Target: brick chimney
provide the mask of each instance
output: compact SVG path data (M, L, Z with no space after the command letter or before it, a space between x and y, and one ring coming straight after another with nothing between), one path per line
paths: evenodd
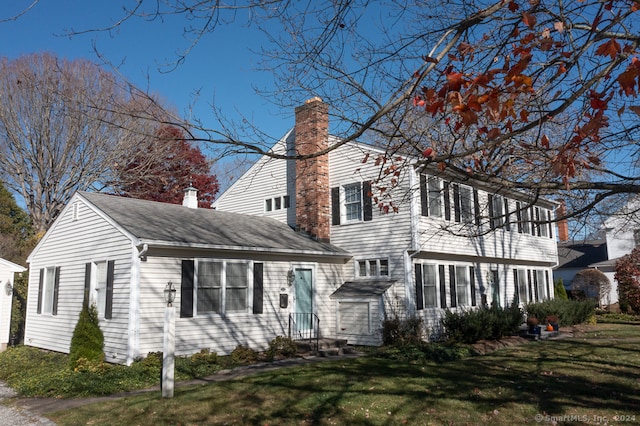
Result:
M556 210L557 225L558 233L558 241L563 242L569 241L569 235L568 222L565 216L567 215L565 200L561 200L559 205Z
M296 160L296 230L306 233L316 240L323 242L330 242L330 227L331 221L328 154L304 160ZM315 153L328 147L328 106L318 97L314 97L295 109L295 150L298 155L307 155Z

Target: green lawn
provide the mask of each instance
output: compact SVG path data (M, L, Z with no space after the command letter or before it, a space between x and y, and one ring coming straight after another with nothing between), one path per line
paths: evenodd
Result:
M640 424L640 325L602 324L582 336L565 340L534 342L498 351L489 355L442 363L429 362L418 364L405 363L367 356L353 360L321 363L263 373L236 380L176 389L174 399L164 399L156 392L78 408L49 415L58 425L165 425L244 424L266 425L281 424L367 424L376 425L413 424L492 425L537 424L536 416L548 416L542 424L569 424L584 423L595 424L616 423L616 419L633 420L623 424Z

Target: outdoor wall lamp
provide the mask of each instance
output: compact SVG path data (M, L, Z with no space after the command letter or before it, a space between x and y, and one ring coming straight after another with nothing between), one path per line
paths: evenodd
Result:
M177 290L176 289L171 281L169 281L166 286L164 290L164 299L167 303L167 307L171 307L176 295Z

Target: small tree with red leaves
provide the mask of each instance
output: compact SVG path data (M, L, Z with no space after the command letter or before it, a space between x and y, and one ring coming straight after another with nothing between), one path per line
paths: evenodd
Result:
M158 132L157 137L142 144L138 154L119 169L117 182L114 186L118 195L134 198L176 204L181 204L184 196L184 191L187 187L192 186L198 189L198 207L209 208L219 189L218 181L215 175L211 174L210 164L199 148L193 146L187 141L184 133L181 129L171 126L163 126Z
M615 265L615 278L618 283L618 291L620 308L622 312L629 313L640 314L640 249L636 247L630 254L623 257L618 260Z

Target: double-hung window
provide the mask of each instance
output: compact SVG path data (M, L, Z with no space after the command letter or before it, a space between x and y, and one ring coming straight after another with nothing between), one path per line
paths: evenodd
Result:
M470 187L459 185L459 204L460 218L462 222L466 223L470 223L474 220L473 202L473 192Z
M56 267L48 267L44 269L43 288L42 292L41 313L46 314L53 314L54 298L54 292L56 277Z
M424 264L422 267L423 273L422 275L424 291L423 290L424 300L424 308L430 308L437 307L437 290L438 282L437 265L429 264Z
M456 280L456 284L457 306L470 306L470 285L468 272L468 268L463 266L456 266L455 269Z
M521 304L525 304L529 302L528 277L527 270L523 269L515 269L514 272L514 278L516 282L515 284L517 287L518 299Z
M428 177L427 182L427 195L428 215L435 217L442 217L443 213L443 199L442 180L435 177Z
M100 318L104 318L105 314L107 281L107 262L104 261L94 263L95 268L94 273L95 274L92 278L92 286L91 290L92 294L91 300L96 306Z
M504 200L502 196L493 194L489 194L489 205L490 223L491 229L494 229L502 227L504 223Z
M345 204L345 212L347 221L358 221L362 220L362 191L360 183L356 183L352 184L344 185Z
M244 312L248 310L249 287L249 265L245 262L213 261L200 260L197 264L197 271L195 284L197 313L200 314L210 312L217 313Z

